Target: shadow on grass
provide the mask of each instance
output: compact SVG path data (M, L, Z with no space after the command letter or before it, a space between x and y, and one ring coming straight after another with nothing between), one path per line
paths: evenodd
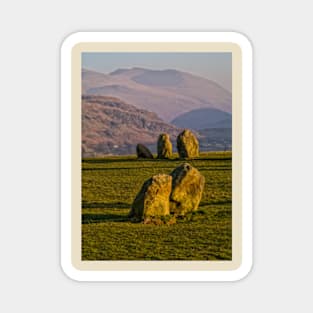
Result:
M133 170L138 171L138 169L144 169L143 167L141 168L137 166L138 167L117 167L99 168L82 168L82 171L104 171L127 170ZM163 166L159 168L165 169L167 168L169 169L173 169L173 166ZM150 168L148 167L147 167L148 169ZM157 166L156 168L158 168Z
M124 162L128 162L133 160L137 160L135 158L123 159L109 159L101 158L101 159L96 158L94 159L82 159L82 163L96 164L99 163L107 163Z
M129 222L129 218L127 216L120 214L92 214L88 213L86 214L82 214L82 224L98 223L109 222Z
M96 213L82 213L82 223L85 224L92 223L115 222L129 222L129 219L127 215L119 212L117 213L111 213L113 212L107 213L102 211L102 209L130 209L131 205L127 203L121 202L104 203L94 202L87 202L83 201L82 205L82 209L100 209L100 211Z
M232 160L232 157L226 156L223 156L219 157L200 157L193 159L196 160L200 160L198 161L203 160L218 161L227 161Z
M82 203L82 207L83 209L88 208L95 208L106 209L119 208L130 208L130 204L121 202L108 203L94 202L89 202L83 201Z
M125 157L119 157L121 158L112 159L108 158L104 158L86 159L82 159L82 163L96 164L99 163L117 163L115 162L122 163L127 163L131 161L135 161L150 162L159 162L163 160L157 159L148 159L132 157L127 158Z
M96 164L99 163L117 163L115 162L122 163L127 163L130 161L145 162L156 163L174 161L183 161L187 162L206 160L215 161L219 161L232 160L232 157L228 155L223 156L223 155L219 156L201 156L193 159L183 158L175 158L175 157L168 159L159 159L155 158L153 159L149 159L133 157L122 157L124 156L113 158L90 158L82 159L82 163Z

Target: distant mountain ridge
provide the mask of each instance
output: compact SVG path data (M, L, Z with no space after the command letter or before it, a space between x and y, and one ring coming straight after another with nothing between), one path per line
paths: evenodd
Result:
M232 128L232 114L217 109L209 108L204 108L200 109L196 109L182 114L177 117L170 123L181 128L189 128L194 130L198 130L212 128Z
M159 117L168 122L182 114L200 108L209 108L216 109L230 113L232 109L232 97L231 93L214 82L204 78L188 73L172 69L162 70L153 70L141 68L133 68L129 69L118 69L108 74L105 74L90 70L82 69L82 90L83 94L116 97L141 109L149 111L156 112Z

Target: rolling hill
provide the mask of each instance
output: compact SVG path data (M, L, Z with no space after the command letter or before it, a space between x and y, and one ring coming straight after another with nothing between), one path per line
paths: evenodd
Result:
M220 110L209 108L204 108L200 109L193 110L189 112L184 113L175 118L171 123L176 126L182 128L189 128L194 130L198 130L210 128L232 128L232 114Z
M98 154L113 154L117 155L128 154L134 154L137 143L141 143L148 145L156 146L157 139L159 134L165 132L169 134L174 141L180 130L180 129L172 125L167 124L154 113L141 109L139 109L117 98L101 96L84 95L82 98L82 155L86 157Z

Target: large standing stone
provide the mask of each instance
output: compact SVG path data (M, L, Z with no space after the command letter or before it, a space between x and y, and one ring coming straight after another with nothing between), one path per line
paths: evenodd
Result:
M144 220L149 217L156 217L168 215L170 214L169 199L171 191L172 185L172 178L170 175L162 174L158 174L149 179L145 181L141 189L137 195L134 201L130 212L128 217L135 217L139 219Z
M137 156L138 158L142 158L153 159L153 156L149 149L145 146L141 144L137 144L136 149Z
M167 159L171 157L172 155L172 144L170 140L170 138L168 134L160 134L158 138L157 146L158 158L161 159Z
M178 167L170 174L172 177L172 191L170 197L170 212L176 215L183 215L188 212L197 210L198 207L201 200L205 182L204 176L200 174L198 170L186 162Z
M180 157L183 158L191 158L198 157L199 155L199 144L197 139L193 133L190 130L186 129L178 135L177 140L177 149Z

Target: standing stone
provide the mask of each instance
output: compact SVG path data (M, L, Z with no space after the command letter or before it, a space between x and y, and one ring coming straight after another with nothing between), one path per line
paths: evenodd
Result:
M205 182L204 176L200 174L198 170L186 162L178 167L170 174L172 177L172 191L170 197L170 212L176 215L184 215L188 212L197 210L198 207L201 200Z
M157 146L158 158L161 159L167 159L171 157L172 155L172 144L170 140L170 138L168 134L160 134L158 139Z
M145 146L141 144L137 144L136 149L137 156L138 158L142 158L153 159L153 156L149 149Z
M177 148L180 158L194 158L199 156L199 144L197 139L193 133L190 130L186 129L178 135L177 140Z
M150 217L158 217L168 215L170 214L169 199L171 191L172 185L172 178L170 175L162 174L158 174L149 179L145 181L141 189L137 195L134 201L130 212L128 217L135 217L141 220L144 220Z

